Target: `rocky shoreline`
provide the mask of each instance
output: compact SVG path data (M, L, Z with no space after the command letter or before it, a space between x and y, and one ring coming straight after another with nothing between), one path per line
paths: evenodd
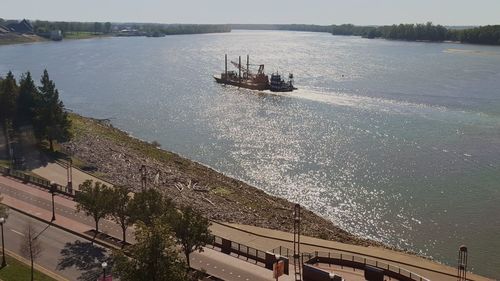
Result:
M112 126L109 121L83 117L75 114L71 114L72 123L73 139L69 142L61 144L61 150L73 155L75 165L84 170L90 171L102 178L117 185L129 186L137 191L141 189L141 167L145 167L147 178L147 188L157 188L163 191L178 205L189 205L203 213L206 217L217 221L250 225L284 231L293 232L293 221L292 217L294 204L286 200L268 194L257 188L227 176L201 164L184 158L176 154L160 149L158 145L139 140ZM380 243L358 237L343 230L329 221L303 208L302 217L302 234L356 245L371 246L385 246Z

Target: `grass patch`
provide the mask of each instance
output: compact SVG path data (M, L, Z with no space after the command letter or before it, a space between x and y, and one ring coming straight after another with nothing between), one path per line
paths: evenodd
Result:
M64 39L70 39L68 40L79 39L88 39L93 38L108 37L111 35L100 34L96 34L92 32L67 32L65 33L64 34Z
M10 161L8 160L0 160L0 166L8 168L10 167Z
M222 197L226 197L232 194L234 192L230 190L229 189L222 186L218 186L214 188L209 191L214 194Z
M22 262L8 255L6 255L7 266L1 269L0 270L0 279L4 281L23 281L30 280L30 267ZM56 280L36 270L34 272L34 279L38 281L54 281Z

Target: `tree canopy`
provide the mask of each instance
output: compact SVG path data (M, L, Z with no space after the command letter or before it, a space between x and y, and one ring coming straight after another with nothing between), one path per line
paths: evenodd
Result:
M128 227L132 224L131 209L131 205L132 199L130 195L130 189L126 187L120 187L116 186L111 190L110 199L110 213L111 217L115 222L119 224L122 230L122 240L124 244L126 241L126 231Z
M53 141L67 141L71 137L70 128L71 124L63 103L59 98L59 94L54 82L50 79L46 69L41 79L41 83L40 88L36 86L29 71L22 75L18 85L11 71L5 78L0 80L0 122L7 124L13 124L15 129L19 129L19 127L32 125L36 136L39 141L48 140L53 151Z
M100 182L95 182L95 183L91 180L87 180L79 186L79 192L76 193L75 198L76 205L77 211L83 211L87 216L91 216L95 222L95 229L97 233L99 230L99 221L103 218L110 214L111 210L111 203L112 198L111 193L112 192L110 188Z
M18 85L13 75L9 70L5 79L2 79L0 86L0 121L4 123L7 122L11 122L14 120L16 111L17 105Z
M136 238L136 243L127 248L128 257L121 251L114 252L114 270L118 273L120 280L127 281L183 281L187 279L184 262L179 257L179 253L175 246L175 240L173 240L173 234L168 224L160 219L153 219L150 226L138 221L135 234Z
M39 87L40 97L40 104L37 109L36 120L35 125L36 129L35 131L40 139L44 138L48 139L50 145L50 149L53 150L53 140L61 141L65 141L69 140L70 136L69 130L71 126L67 113L64 109L64 104L59 98L58 90L55 88L55 84L49 77L47 70L44 70L41 80L41 86Z
M209 228L210 224L208 220L190 207L185 207L181 209L173 223L173 228L177 242L181 246L187 262L188 266L190 266L190 261L189 257L192 252L197 251L202 252L204 246L211 241L211 234Z

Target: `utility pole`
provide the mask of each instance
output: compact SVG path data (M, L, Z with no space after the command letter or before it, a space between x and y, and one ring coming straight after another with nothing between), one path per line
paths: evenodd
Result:
M146 188L147 180L147 170L145 165L143 164L140 169L141 175L141 188L143 192Z
M298 281L302 281L302 277L301 273L302 269L302 265L300 259L300 231L301 215L300 204L295 204L294 213L294 258L295 280Z
M69 157L67 167L67 187L71 194L73 186L72 183L72 159L70 155Z
M2 239L2 261L1 268L3 268L7 265L6 262L5 256L4 239L4 233L3 226L5 222L6 221L4 217L1 217L0 220L1 229Z
M458 281L465 281L467 280L466 276L467 272L467 261L468 257L467 248L465 245L462 245L459 249L457 275Z

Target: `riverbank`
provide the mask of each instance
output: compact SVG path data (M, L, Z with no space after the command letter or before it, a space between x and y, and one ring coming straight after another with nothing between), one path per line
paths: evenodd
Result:
M12 33L6 33L4 34L0 34L0 45L22 44L27 43L43 42L48 41L48 40L42 37L35 35L23 35Z
M141 190L141 175L140 170L143 164L147 171L147 188L153 187L163 191L178 205L189 205L205 214L209 218L217 221L250 225L289 232L293 232L293 210L294 204L283 199L272 196L260 190L241 181L231 178L208 167L175 154L161 149L156 145L132 137L120 130L113 127L109 121L83 117L75 114L71 114L73 139L69 142L61 144L61 150L74 155L74 162L80 169L94 173L95 175L118 185L129 185L135 190ZM377 242L361 238L342 230L331 222L307 210L302 211L302 233L309 236L362 246L384 246Z

